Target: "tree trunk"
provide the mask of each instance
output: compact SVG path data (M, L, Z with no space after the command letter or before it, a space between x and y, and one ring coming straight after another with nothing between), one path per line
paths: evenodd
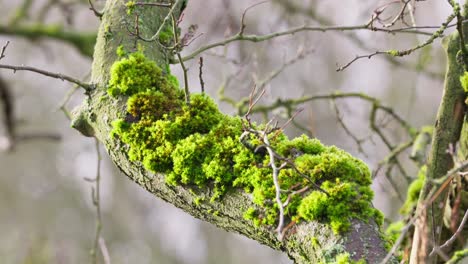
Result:
M169 59L169 55L154 42L146 42L140 40L129 32L135 30L134 24L135 18L127 14L124 0L108 0L105 7L95 49L92 71L92 83L96 85L96 89L90 92L88 99L73 113L75 117L72 126L87 136L95 136L103 143L116 166L133 181L158 197L172 204L197 218L210 222L225 230L239 233L277 250L285 252L297 263L316 263L326 260L332 261L337 254L348 253L353 260L365 259L369 263L378 263L387 255L378 225L371 219L367 222L353 218L351 224L350 231L340 235L335 234L328 225L314 221L308 222L302 222L296 225L295 230L281 241L277 239L275 230L264 226L256 227L253 222L243 219L243 213L254 204L248 195L241 190L227 193L219 201L198 203L194 202L195 196L189 189L182 186L172 186L165 183L164 175L150 173L139 163L130 161L126 152L126 148L109 136L112 127L111 122L125 113L125 100L108 98L106 91L110 76L110 67L118 59L116 53L117 48L122 45L126 50L137 50L138 45L142 47L146 56L157 62L161 66L165 65ZM139 12L139 20L143 22L139 26L139 33L148 38L155 33L169 10L168 8L154 7L146 7L145 11ZM198 197L210 197L210 190L207 188L197 193Z
M437 254L429 255L434 246L440 245L441 237L450 237L452 231L445 229L443 221L445 208L449 193L450 187L446 188L440 193L436 193L433 203L428 205L424 202L429 199L435 185L433 181L444 177L454 165L453 163L454 157L448 150L454 149L458 142L460 142L459 157L466 161L468 154L468 126L466 118L466 108L465 101L466 95L461 85L460 78L464 71L460 59L460 35L456 32L444 39L443 43L447 56L447 69L441 104L437 115L432 142L432 148L429 156L426 180L420 196L420 203L417 212L420 212L420 216L415 224L415 231L412 248L410 263L437 263ZM462 134L462 125L464 128Z

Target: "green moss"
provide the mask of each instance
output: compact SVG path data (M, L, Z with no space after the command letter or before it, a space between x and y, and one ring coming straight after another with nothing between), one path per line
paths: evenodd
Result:
M159 35L159 40L162 44L167 45L169 45L172 41L173 43L174 36L173 29L171 25L170 24L166 24L161 31Z
M193 199L193 203L197 206L200 206L201 203L204 202L204 198L202 197L196 197Z
M388 54L395 57L395 56L399 56L400 54L401 53L397 50L388 50L387 53Z
M424 184L427 167L425 164L424 166L422 166L418 173L418 178L412 182L408 188L406 201L405 202L402 207L401 206L400 212L402 215L406 215L410 213L416 206L419 198L419 195L421 191Z
M463 250L456 251L452 257L447 263L448 264L453 264L462 263L463 260L468 257L468 249L461 249Z
M460 81L463 88L466 94L467 92L468 94L468 71L465 71L463 75L460 77ZM466 103L468 106L468 96L465 101L465 105Z
M113 121L111 135L127 145L129 160L142 163L149 172L166 174L166 183L173 185L182 185L196 189L210 188L210 203L220 199L226 192L241 189L250 194L255 207L249 208L244 214L244 218L258 225L276 226L278 219L278 206L275 200L275 190L268 155L257 153L246 147L238 140L243 131L243 120L222 114L212 99L204 94L192 94L190 106L185 103L183 93L174 77L166 70L167 74L140 52L127 55L119 49L120 60L112 66L108 92L113 97L127 98L126 114L122 115L120 119ZM383 215L371 206L373 193L370 187L371 182L370 171L364 163L345 152L333 146L325 146L318 140L303 136L290 140L284 133L275 133L269 136L270 144L280 155L294 162L296 169L286 168L279 173L279 181L282 191L281 200L288 203L284 210L285 221L318 221L329 224L336 233L347 231L351 218L369 219L374 218L380 223ZM251 134L243 142L255 149L261 145L261 141ZM194 193L193 202L198 206L203 200ZM323 190L318 190L312 186L311 181Z
M311 237L311 243L313 247L319 247L320 245L320 243L317 237L313 236L315 237Z
M142 52L136 52L121 60L113 64L111 68L111 78L109 82L108 92L110 95L115 97L119 95L133 95L139 92L144 92L150 90L154 90L165 91L174 90L174 87L167 81L167 77L163 74L162 70L158 67L154 61L147 60ZM122 51L118 53L122 56Z
M128 15L132 14L135 9L136 5L135 1L128 1L126 4L127 10L127 14L130 14Z
M335 261L336 259L335 263L338 264L347 264L351 263L352 259L351 261L349 253L344 253L337 255Z
M400 235L401 232L405 224L403 221L398 221L389 225L386 230L385 233L392 244L394 244Z

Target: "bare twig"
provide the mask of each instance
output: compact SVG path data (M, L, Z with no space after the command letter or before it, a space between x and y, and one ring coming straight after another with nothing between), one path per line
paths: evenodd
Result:
M188 70L185 65L182 59L182 57L180 53L180 46L179 39L177 31L177 24L174 15L171 15L172 21L172 27L174 39L174 44L175 42L174 48L175 52L180 64L183 71L184 79L184 86L185 102L188 106L190 103L190 94L188 82L188 73L187 75Z
M338 31L355 31L360 30L377 31L387 33L407 33L427 35L431 36L434 34L432 33L417 30L411 27L397 29L375 28L371 28L366 24L362 25L352 26L329 26L321 27L309 26L305 25L297 27L283 31L262 35L247 35L243 34L243 31L236 34L226 39L215 42L202 47L196 50L192 53L183 57L183 62L194 58L203 52L216 47L223 46L227 45L233 42L239 41L260 42L272 39L283 36L290 35L301 32L313 31L317 32Z
M55 73L47 71L33 67L27 66L20 66L8 65L0 64L0 69L8 69L13 70L16 74L16 71L29 71L38 73L52 78L59 79L63 81L65 80L67 81L78 85L84 89L88 92L92 90L94 86L90 84L82 82L79 80L69 76L59 73Z
M202 93L206 92L205 91L203 76L202 77L203 73L203 57L200 57L199 62L199 77L201 88Z
M158 29L154 35L151 38L147 39L144 38L139 35L139 38L145 41L151 42L157 40L158 40L160 34L163 30L165 26L173 16L175 12L177 6L179 6L182 2L184 0L178 0L173 4L172 4L171 8L166 16L161 23L160 27Z
M6 41L6 43L1 49L0 56L0 60L4 58L6 56L5 53L8 46L10 42L11 41Z
M448 16L445 22L441 25L437 31L432 34L425 42L418 45L414 47L404 50L396 50L380 51L376 51L370 54L357 56L349 62L344 65L337 68L337 71L342 71L358 60L365 58L371 58L374 56L383 54L398 57L402 57L410 54L417 50L418 50L433 43L436 39L442 37L445 31L449 25L452 20L457 17L457 13L453 13Z
M106 244L104 238L100 237L99 240L99 244L100 250L103 256L103 260L104 264L111 264L110 257Z
M364 150L362 146L362 143L366 140L364 139L360 139L355 135L352 132L345 123L342 117L342 115L337 105L335 100L332 100L331 102L336 114L337 120L340 125L348 136L351 137L356 144L358 148L358 151L367 157L367 155Z
M463 218L459 225L457 230L456 231L445 243L440 246L436 246L429 255L432 256L438 250L442 250L451 245L461 233L462 232L465 225L468 220L468 210L466 210Z
M277 77L287 68L306 58L311 53L315 52L314 48L303 49L305 48L301 45L298 49L296 56L283 63L280 67L274 70L268 74L268 76L263 79L259 81L256 81L257 87L261 88L260 89L264 88L267 84Z
M241 17L241 21L240 25L239 34L240 35L242 36L246 27L245 20L246 15L249 10L254 8L255 7L266 3L270 1L268 0L267 1L263 1L256 3L253 4L245 9Z
M95 15L99 18L101 18L103 16L103 12L102 11L98 11L94 6L92 2L92 0L88 0L88 2L90 6L90 8L88 9L92 10Z
M104 259L109 259L107 251L102 249L106 249L104 241L101 237L102 224L101 207L100 193L101 167L101 162L102 158L100 152L100 145L99 140L95 137L95 145L97 157L97 161L96 176L93 180L95 185L92 189L92 197L93 204L96 209L96 230L94 244L93 248L91 251L92 263L96 264L98 263L97 258L97 254L99 247L103 253ZM104 244L104 246L101 245Z

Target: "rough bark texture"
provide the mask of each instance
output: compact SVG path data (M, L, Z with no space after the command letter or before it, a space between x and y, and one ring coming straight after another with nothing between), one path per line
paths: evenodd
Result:
M434 186L431 181L445 176L449 170L453 167L453 158L448 152L451 146L455 146L460 139L461 151L462 155L466 157L466 141L468 132L465 124L464 135L460 137L463 123L466 117L465 93L461 85L460 78L464 71L462 66L457 60L457 55L460 48L460 39L458 33L454 33L446 38L443 43L447 54L447 69L441 104L437 115L432 143L432 148L429 156L426 181L420 196L421 201L425 201ZM422 210L421 216L415 225L415 233L412 246L411 263L437 263L437 254L429 258L429 253L431 252L434 245L439 243L442 234L444 207L445 207L449 188L447 188L439 194L432 204ZM421 203L420 206L426 206Z
M282 242L278 241L274 228L260 227L255 227L252 222L243 219L243 212L253 204L247 194L240 190L233 192L228 192L221 200L212 203L208 202L198 204L194 203L194 196L189 190L179 186L175 187L165 184L164 175L148 173L141 164L129 161L126 147L121 145L115 140L109 137L111 122L124 112L125 102L121 100L110 99L105 96L111 66L117 58L116 53L117 46L123 45L127 50L136 50L137 45L143 46L145 55L163 65L167 60L166 55L156 43L139 41L128 32L134 30L134 17L127 15L124 0L108 0L105 9L96 44L92 72L92 82L96 85L96 89L90 94L88 99L80 108L75 111L75 119L72 125L85 135L97 137L105 146L114 163L132 180L156 196L178 207L197 218L210 222L223 229L236 232L244 235L270 247L287 253L297 263L317 263L324 260L326 256L333 258L336 254L348 252L354 260L365 259L369 263L379 263L387 253L377 225L372 220L367 223L360 220L353 220L350 232L341 235L335 235L327 225L316 222L311 222L298 224L286 237ZM158 28L168 9L152 7L140 14L140 33L149 38ZM210 198L210 189L199 190L198 196Z

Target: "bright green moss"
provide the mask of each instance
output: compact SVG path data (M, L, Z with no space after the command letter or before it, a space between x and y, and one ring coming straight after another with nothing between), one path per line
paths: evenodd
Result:
M463 75L460 77L460 81L465 92L468 92L468 73L466 70Z
M132 14L136 6L136 5L135 1L128 1L126 4L127 10L127 14L130 14L128 15Z
M111 77L109 84L108 92L110 95L115 97L119 95L132 95L136 93L151 90L167 91L172 89L172 88L166 77L154 61L147 60L142 52L136 52L123 59L113 64L111 68ZM121 56L122 51L118 52Z
M420 191L421 191L424 184L427 167L425 164L424 166L422 166L418 173L418 178L412 182L408 188L406 201L405 202L401 208L400 211L401 214L406 215L410 213L415 207L417 204L419 197Z
M173 41L174 35L172 26L169 24L168 24L164 26L159 35L159 40L162 44L167 45L168 45Z
M194 196L193 202L196 206L200 206L200 205L204 200L204 198L202 197L197 197L199 196L195 197Z
M398 221L389 225L385 231L385 234L392 244L394 244L400 235L403 228L404 228L405 224L403 221Z
M350 264L352 260L351 259L349 253L344 253L337 255L335 261L336 264Z
M265 152L254 153L253 149L261 146L261 141L253 135L248 136L245 143L249 145L250 149L245 146L238 140L243 131L243 122L240 118L227 116L221 113L212 99L204 94L192 94L190 106L185 103L183 93L172 75L164 73L156 64L145 57L142 52L136 52L120 59L112 66L108 92L112 97L123 96L128 97L126 113L112 123L113 128L111 135L125 144L128 149L128 156L131 161L140 162L149 172L166 174L166 183L173 185L183 185L200 189L211 188L210 202L214 202L230 190L242 189L251 195L255 208L248 208L243 217L257 225L277 226L279 206L275 201L275 191L269 157ZM288 205L284 207L285 221L318 221L329 224L332 230L337 233L346 231L349 227L351 218L369 219L374 217L379 224L383 216L370 205L374 194L370 188L371 179L369 170L363 162L334 146L328 147L321 144L319 140L303 136L290 140L282 133L273 133L269 136L270 144L280 155L293 161L299 173L293 167L280 170L279 181L282 191L281 200ZM197 206L203 201L194 193L193 201ZM321 187L322 192L312 185L311 181ZM122 56L126 56L125 52L119 51Z

